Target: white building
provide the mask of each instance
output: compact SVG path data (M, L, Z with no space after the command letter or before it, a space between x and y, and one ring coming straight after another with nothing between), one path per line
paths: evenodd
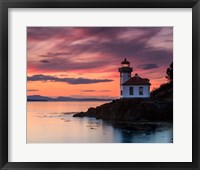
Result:
M131 77L132 68L130 66L130 62L126 60L126 57L125 60L121 62L122 65L120 69L119 67L120 77L120 97L123 98L149 98L150 96L150 85L149 79L145 78L142 78L137 75L136 73L134 77Z

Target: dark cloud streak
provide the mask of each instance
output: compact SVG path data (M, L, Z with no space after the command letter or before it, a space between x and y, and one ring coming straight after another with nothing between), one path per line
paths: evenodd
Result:
M33 92L38 91L40 90L34 89L29 89L26 91Z
M140 68L144 70L148 70L158 68L160 67L155 63L150 63L148 64L143 64L138 66L138 68Z
M69 55L72 53L67 53L53 52L49 52L46 54L38 55L41 57L53 57L62 56Z
M96 90L81 90L81 92L96 92Z
M40 60L41 63L47 63L47 64L51 62L48 60Z
M27 81L45 81L43 82L47 81L58 82L62 82L70 84L92 84L96 83L109 82L114 81L110 79L95 79L79 78L60 78L55 76L45 75L39 74L41 75L35 75L27 77Z
M110 92L110 90L81 90L81 92Z

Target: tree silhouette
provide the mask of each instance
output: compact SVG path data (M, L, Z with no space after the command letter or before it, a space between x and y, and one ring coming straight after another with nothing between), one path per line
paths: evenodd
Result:
M171 63L169 68L167 68L166 73L167 74L166 78L171 82L173 82L173 62Z

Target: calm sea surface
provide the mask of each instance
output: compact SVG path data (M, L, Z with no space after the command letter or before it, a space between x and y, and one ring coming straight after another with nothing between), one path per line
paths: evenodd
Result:
M136 130L124 128L119 124L112 122L97 120L94 118L76 118L72 117L74 113L82 111L87 111L88 108L98 106L106 102L27 102L27 143L173 143L173 129L172 124L166 123L161 122L156 124L155 128L147 130Z

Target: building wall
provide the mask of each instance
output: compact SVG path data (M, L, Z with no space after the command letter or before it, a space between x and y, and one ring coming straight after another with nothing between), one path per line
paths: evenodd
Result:
M124 96L121 95L121 91L123 91L123 86L121 84L122 84L131 78L131 73L120 73L120 96L121 98Z
M122 86L122 92L123 90L121 97L122 98L146 98L150 97L150 86L148 85L132 85L128 86ZM133 95L129 95L129 87L133 87ZM139 87L143 87L143 95L139 95Z

